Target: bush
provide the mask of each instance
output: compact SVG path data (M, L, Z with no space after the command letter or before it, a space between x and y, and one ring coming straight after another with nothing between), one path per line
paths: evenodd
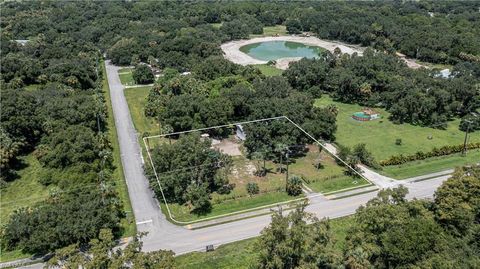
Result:
M287 194L293 196L297 196L301 194L302 192L302 182L301 178L297 176L293 176L287 180L286 188Z
M251 196L252 196L259 193L259 187L257 183L253 182L249 182L246 186L247 193Z
M425 152L419 151L412 155L405 155L401 154L392 156L386 160L379 161L381 166L399 165L404 163L413 161L422 160L433 157L438 157L462 152L464 147L462 143L459 145L448 145L438 148L434 148L429 152ZM478 143L473 143L467 144L467 149L476 149L480 148L480 143L476 142Z
M153 73L150 68L146 65L137 65L134 70L132 75L134 80L137 84L149 84L154 82L154 77Z

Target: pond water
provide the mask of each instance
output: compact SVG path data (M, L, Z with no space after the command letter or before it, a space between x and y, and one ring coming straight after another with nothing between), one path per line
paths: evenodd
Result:
M324 50L323 48L315 46L311 46L300 43L287 41L269 41L265 42L255 43L243 46L239 50L243 52L254 58L265 61L276 60L281 58L292 57L297 57L314 58L318 57Z

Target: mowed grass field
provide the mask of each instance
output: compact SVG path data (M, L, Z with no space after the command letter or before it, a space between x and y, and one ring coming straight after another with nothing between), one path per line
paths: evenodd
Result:
M362 111L362 107L354 104L347 104L333 101L330 97L325 96L316 100L315 105L321 107L333 104L338 108L336 140L337 143L351 147L360 143L365 143L374 156L378 161L385 159L393 155L402 154L413 154L420 150L425 152L445 145L456 145L463 144L465 133L459 130L458 127L460 120L455 120L448 123L448 128L445 130L416 126L409 124L395 124L388 119L389 113L382 109L376 109L383 118L367 122L362 122L352 119L351 116L354 112ZM471 164L476 162L480 162L480 150L473 150L465 157L457 154L424 160L406 163L401 165L384 167L380 173L394 178L401 179L437 172L463 165ZM480 132L469 133L469 142L480 142ZM395 145L396 138L402 139L402 145ZM432 139L428 139L430 135Z
M152 87L150 86L141 87L131 88L124 89L124 93L129 107L130 113L136 129L138 133L142 134L147 132L151 135L158 134L159 132L159 128L158 121L152 118L146 117L144 111L145 106L147 101L147 97Z
M283 71L284 70L279 69L274 66L272 66L265 64L258 64L260 65L255 65L261 72L261 73L267 77L275 76L279 76L282 75Z
M445 145L456 145L463 144L465 132L458 130L459 120L455 120L448 123L448 128L445 130L416 126L409 124L395 124L388 119L389 113L382 109L376 109L383 118L366 122L355 121L351 116L355 112L363 111L361 105L347 104L333 101L329 96L324 96L316 100L315 105L321 107L333 104L338 107L336 142L350 147L360 143L365 143L374 156L379 161L385 159L393 155L404 154L413 154L420 150L425 152ZM470 134L469 142L480 142L480 132ZM402 139L402 145L395 145L396 138ZM430 135L433 139L428 139Z
M324 193L341 190L347 188L355 187L368 184L368 182L361 178L355 178L345 175L346 169L338 165L335 161L333 157L323 150L320 154L317 146L310 145L307 154L301 159L290 165L291 174L305 178L305 184L315 192ZM318 170L314 165L317 159L323 166Z
M380 173L398 179L404 179L436 172L438 172L453 168L459 166L468 165L472 165L476 163L480 163L480 149L477 149L468 151L466 156L462 156L461 154L456 154L428 159L424 160L411 162L407 163L401 165L389 166L384 167Z
M235 212L242 210L249 210L257 207L264 206L296 199L300 199L304 195L296 196L290 196L285 192L286 182L286 173L280 173L280 164L270 161L266 161L266 168L268 172L266 176L260 177L253 174L257 167L263 167L263 161L251 160L243 156L233 156L233 163L229 177L229 182L235 184L235 188L228 194L211 193L212 210L206 214L196 215L191 213L191 209L186 206L173 203L168 203L171 212L174 219L178 221L188 222ZM293 159L289 166L289 176L299 176L306 179L306 184L314 191L323 193L368 184L365 180L353 178L344 175L344 168L338 166L331 156L324 152L319 153L317 146L308 145L308 151L304 156ZM247 193L246 186L250 182L255 182L259 187L260 193L251 196ZM319 157L323 167L317 170L314 165ZM285 163L281 167L286 168Z
M0 198L1 204L0 220L2 225L7 223L11 213L15 210L24 207L32 206L38 202L45 200L48 196L49 192L49 188L39 183L38 178L42 168L38 160L31 154L25 156L19 157L24 167L17 171L18 178L15 179L7 184L5 188L0 190L1 195Z
M285 35L287 35L286 26L282 25L277 25L273 26L268 26L263 28L263 34L250 34L249 37L251 38L268 36Z
M132 75L133 68L121 68L123 69L119 69L118 72L120 79L121 83L125 86L130 86L135 85L135 82Z
M254 238L223 245L212 252L195 252L182 255L175 257L175 264L178 269L195 269L199 268L206 269L221 269L225 268L234 269L252 268L256 263L258 252L256 245L259 238ZM330 225L333 236L335 240L335 248L342 251L344 248L347 232L353 224L354 218L350 216L341 218L330 220Z

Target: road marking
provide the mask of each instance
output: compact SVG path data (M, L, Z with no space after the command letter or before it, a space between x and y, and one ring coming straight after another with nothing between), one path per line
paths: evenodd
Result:
M138 225L149 223L154 221L151 219L148 220L135 223Z

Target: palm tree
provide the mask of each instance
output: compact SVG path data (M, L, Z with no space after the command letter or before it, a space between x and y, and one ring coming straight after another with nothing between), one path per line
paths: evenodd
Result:
M286 144L282 143L277 143L275 146L275 152L279 153L280 155L280 173L283 173L283 156L288 148L288 146Z

